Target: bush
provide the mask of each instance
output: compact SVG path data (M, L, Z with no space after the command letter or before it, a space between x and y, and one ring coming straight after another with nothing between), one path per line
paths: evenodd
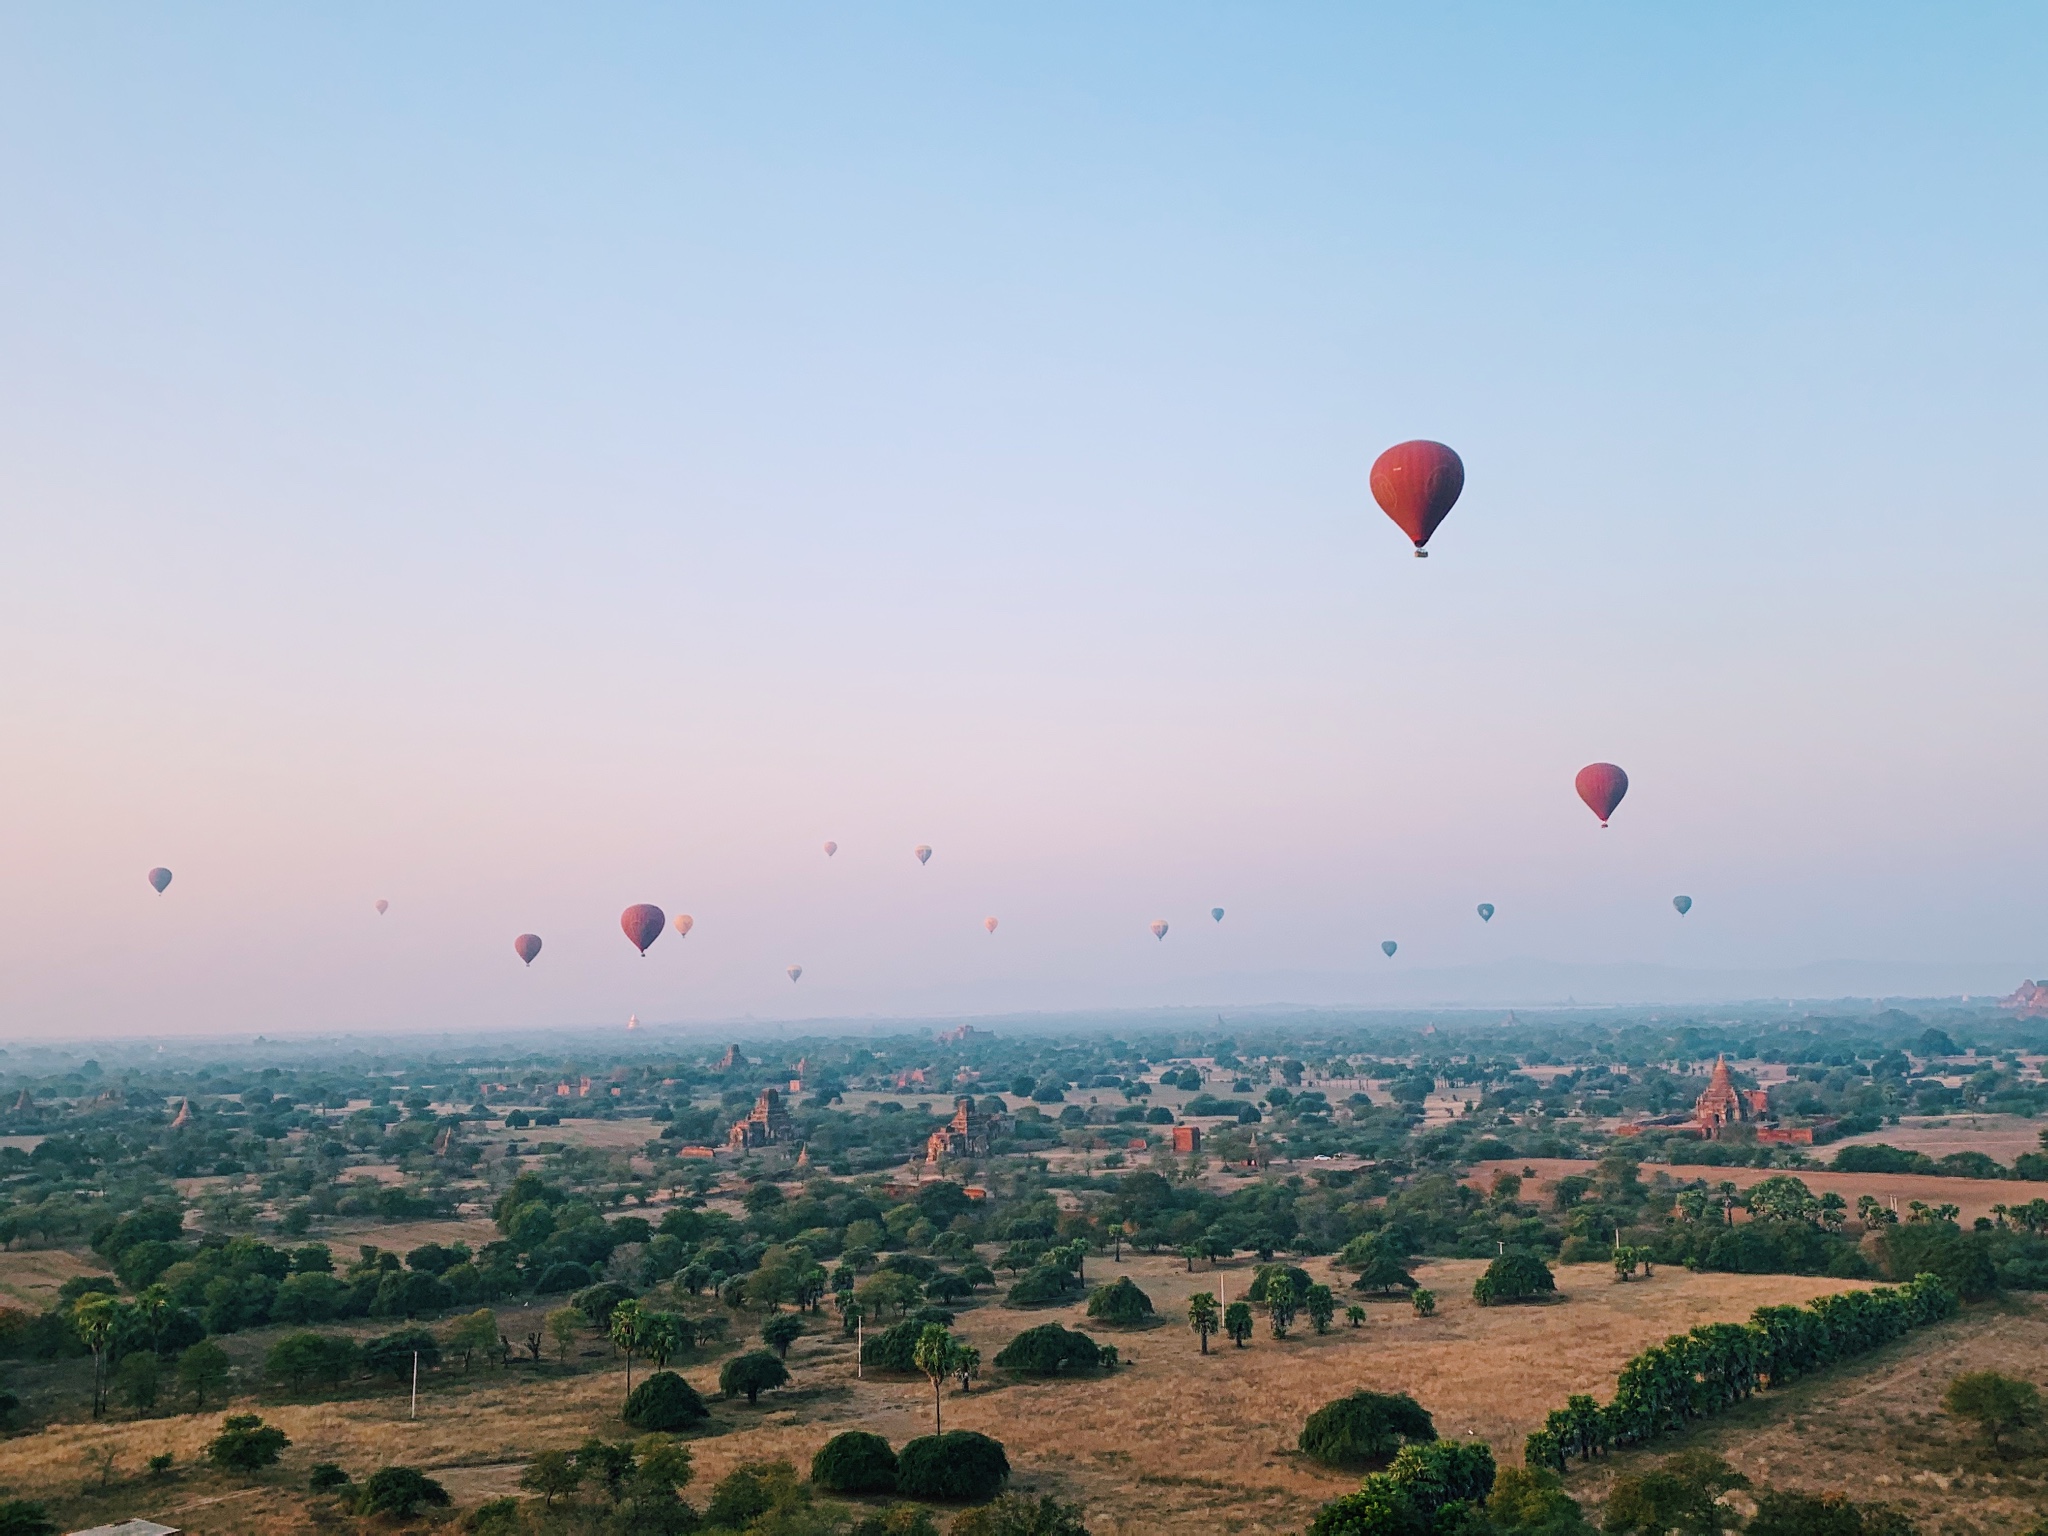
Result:
M356 1502L356 1513L363 1515L389 1514L400 1519L408 1519L419 1513L422 1506L445 1507L451 1503L450 1497L440 1483L409 1467L393 1466L380 1469L366 1478Z
M998 1494L1011 1471L1001 1443L976 1432L958 1430L910 1440L898 1456L897 1490L905 1496L935 1501L977 1503L986 1501Z
M1049 1323L1020 1332L995 1357L994 1364L999 1368L1027 1375L1052 1376L1070 1370L1093 1369L1101 1363L1101 1350L1088 1336L1078 1331L1071 1331L1056 1323Z
M1267 1302L1269 1290L1276 1278L1284 1274L1292 1283L1292 1293L1297 1300L1305 1296L1310 1286L1315 1282L1305 1269L1295 1266L1274 1263L1258 1265L1246 1296L1250 1302L1262 1304Z
M915 1345L925 1325L922 1321L908 1319L893 1326L884 1332L864 1341L861 1348L861 1363L864 1368L907 1374L918 1373L913 1354Z
M1026 1494L1004 1494L993 1503L961 1514L948 1526L948 1536L1088 1536L1081 1506L1061 1504L1050 1495L1042 1495L1035 1501Z
M1554 1274L1539 1258L1527 1253L1506 1253L1496 1258L1474 1286L1474 1299L1481 1306L1532 1300L1556 1293Z
M1438 1438L1430 1415L1411 1396L1360 1391L1323 1406L1309 1417L1297 1441L1301 1452L1322 1464L1343 1470L1385 1465L1407 1444L1432 1442Z
M0 1500L0 1536L57 1536L57 1526L49 1519L44 1505L26 1500Z
M1149 1296L1126 1275L1109 1285L1096 1288L1091 1294L1087 1307L1087 1316L1091 1319L1111 1324L1134 1325L1145 1321L1153 1315L1154 1309Z
M205 1447L208 1461L224 1470L250 1474L276 1464L282 1451L292 1443L282 1430L264 1424L259 1415L229 1415L223 1421L222 1432Z
M314 1494L327 1493L350 1485L352 1481L348 1473L335 1463L323 1462L314 1465L308 1473L308 1487Z
M1745 1530L1755 1536L1912 1536L1917 1528L1903 1516L1883 1505L1858 1506L1836 1491L1817 1496L1785 1490L1766 1490L1757 1495L1755 1515Z
M552 1294L564 1292L580 1292L592 1287L591 1271L583 1264L572 1261L564 1261L549 1265L535 1286L535 1294Z
M415 1355L420 1369L432 1369L440 1363L440 1346L433 1333L425 1328L412 1328L376 1338L364 1345L361 1354L362 1365L372 1374L407 1379L413 1371Z
M1937 1275L1963 1300L1981 1300L1993 1294L1999 1285L1989 1239L1976 1233L1965 1233L1949 1222L1916 1222L1887 1227L1881 1240L1882 1259L1888 1274L1895 1279L1907 1279L1924 1273Z
M1325 1505L1308 1528L1308 1536L1404 1536L1441 1529L1436 1517L1450 1506L1483 1504L1493 1487L1496 1469L1490 1448L1482 1442L1440 1441L1402 1448L1386 1471L1366 1476L1359 1491ZM1455 1529L1472 1530L1472 1523L1460 1522Z
M791 1499L797 1492L794 1467L786 1461L769 1463L742 1463L716 1485L704 1517L706 1524L719 1528L742 1529Z
M750 1404L756 1404L760 1391L776 1389L791 1380L787 1368L777 1356L765 1350L755 1350L742 1354L727 1362L720 1372L720 1390L728 1398L743 1393Z
M896 1491L898 1458L885 1439L869 1432L847 1431L830 1438L814 1455L810 1475L813 1483L831 1492L850 1495L884 1494Z
M636 1386L626 1400L623 1417L628 1425L644 1431L666 1433L678 1432L701 1422L709 1416L707 1407L693 1387L674 1371L659 1371L647 1377Z
M1005 1297L1004 1305L1017 1308L1064 1304L1070 1292L1078 1287L1079 1281L1061 1264L1041 1264L1030 1270L1014 1283Z
M600 1331L608 1329L612 1313L619 1304L633 1298L633 1294L626 1286L613 1282L602 1282L579 1290L570 1297L570 1303L588 1319L592 1327ZM549 1274L556 1268L564 1266L551 1266ZM548 1289L544 1282L542 1290Z

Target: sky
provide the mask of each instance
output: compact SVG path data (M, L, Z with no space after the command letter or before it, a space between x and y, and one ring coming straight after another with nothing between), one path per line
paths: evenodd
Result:
M1888 965L2000 990L2043 971L2048 268L2048 17L2030 6L682 5L285 8L226 4L0 6L0 1032L63 1035L572 1025L1462 995L1519 975L1751 976L1827 964L1831 985L1879 987ZM1453 444L1468 469L1464 497L1419 562L1368 493L1373 457L1414 436ZM1625 766L1630 795L1603 832L1571 790L1590 760ZM637 957L617 913L642 900L696 920Z

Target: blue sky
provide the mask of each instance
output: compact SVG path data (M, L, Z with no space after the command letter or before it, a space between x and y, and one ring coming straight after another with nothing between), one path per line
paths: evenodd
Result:
M1533 960L1747 969L1835 959L2021 965L2041 951L2043 308L2043 17L2012 8L1258 7L368 9L322 14L224 6L0 10L0 870L0 1007L20 1029L409 1026L1284 998L1292 977L1383 979L1382 937L1416 968ZM1420 563L1370 502L1365 473L1380 448L1415 435L1452 442L1468 465L1467 494ZM1606 834L1571 797L1571 774L1594 758L1623 763L1635 788ZM639 962L616 931L618 909L648 899L698 920ZM549 943L530 972L508 950L522 929Z

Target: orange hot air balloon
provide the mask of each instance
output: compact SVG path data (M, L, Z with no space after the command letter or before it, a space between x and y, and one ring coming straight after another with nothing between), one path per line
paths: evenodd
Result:
M913 851L921 865L927 863L932 853L930 846L920 844Z
M529 967L542 948L542 940L536 934L526 933L518 936L514 942L515 953Z
M158 867L150 870L147 876L148 883L153 887L158 894L162 894L172 881L172 872L166 868Z
M1580 797L1598 818L1602 827L1606 827L1613 812L1625 795L1630 784L1624 769L1612 764L1595 762L1581 769L1575 779L1575 788Z
M388 911L389 901L381 898L375 901L374 906L376 911L380 916L385 914Z
M998 921L995 917L991 916L984 919L984 927L988 933L993 934L996 930L998 926Z
M665 928L666 918L660 907L650 904L636 904L625 909L620 918L621 927L630 942L634 943L644 959L646 951Z
M792 982L799 981L804 968L800 965L792 965L787 968L787 973Z
M1457 454L1447 446L1426 439L1401 443L1381 454L1370 470L1370 486L1373 496L1388 516L1411 538L1418 559L1428 556L1424 546L1459 498L1464 482L1464 468Z
M694 926L694 918L688 914L679 914L674 920L674 927L680 936L687 936Z
M823 845L823 851L828 858L835 855L838 847L836 841L827 840Z
M1163 940L1169 929L1168 923L1164 920L1156 920L1150 924L1150 930L1156 939Z

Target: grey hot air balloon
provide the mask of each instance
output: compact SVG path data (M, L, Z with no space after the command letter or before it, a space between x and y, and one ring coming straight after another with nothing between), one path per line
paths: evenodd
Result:
M1673 898L1672 904L1681 917L1689 912L1693 904L1692 898L1688 895L1681 894Z
M828 858L835 855L838 847L836 841L827 840L823 845L823 851Z
M792 982L798 981L803 973L803 967L800 965L792 965L787 968L787 973Z
M1496 909L1492 903L1480 903L1476 909L1483 922L1489 922L1494 914Z
M542 948L542 941L536 934L524 933L515 938L514 945L515 952L529 967Z
M1211 914L1212 918L1215 922L1220 923L1225 915L1225 909L1219 907L1211 908Z
M148 883L153 887L158 894L162 894L172 881L172 873L168 868L158 867L150 870L147 876Z
M921 865L927 863L932 854L932 850L929 845L920 844L913 851L915 856Z
M1391 940L1382 941L1381 947L1384 955L1390 958L1396 953L1398 946L1396 942Z
M1150 924L1150 930L1156 939L1163 940L1169 929L1168 923L1164 920L1156 920Z

